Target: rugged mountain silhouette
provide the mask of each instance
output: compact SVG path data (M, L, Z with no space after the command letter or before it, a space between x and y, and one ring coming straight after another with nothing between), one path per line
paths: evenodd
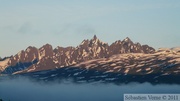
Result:
M136 53L151 54L155 52L155 49L147 45L142 45L139 43L133 43L128 37L121 41L120 40L116 41L110 45L99 40L95 34L92 39L88 40L83 40L79 46L75 47L61 47L57 46L54 50L50 44L47 44L39 48L39 49L35 47L31 46L30 46L25 50L20 51L20 52L13 56L4 59L0 61L0 72L6 74L18 73L25 72L31 72L45 70L51 69L64 67L78 64L85 61L103 58L108 58L114 55L119 54L132 53Z

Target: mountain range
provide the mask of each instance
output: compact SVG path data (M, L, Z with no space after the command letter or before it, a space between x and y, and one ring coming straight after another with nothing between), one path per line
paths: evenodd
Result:
M20 51L20 52L13 56L7 57L0 59L0 75L9 74L38 74L42 76L42 74L46 73L46 78L51 77L61 76L66 77L72 77L85 78L86 80L90 78L96 79L104 77L104 79L107 78L110 80L117 80L114 78L119 78L118 75L131 75L135 76L140 75L154 75L153 79L154 78L170 75L180 75L180 48L162 49L157 50L147 45L142 45L139 43L135 43L131 41L128 37L121 41L120 40L116 41L110 45L101 41L94 35L92 39L88 40L84 40L76 47L59 47L59 46L54 49L52 47L49 43L39 48L34 47L30 46L25 50ZM51 72L55 70L57 72Z
M79 46L75 47L58 47L54 49L52 47L50 44L47 44L39 48L39 49L35 47L31 46L30 46L25 50L20 51L20 52L13 56L1 60L0 65L0 70L1 72L11 74L18 71L23 71L30 72L49 69L58 68L80 63L89 60L101 58L107 58L111 56L116 54L131 53L152 53L156 50L154 48L150 47L147 45L142 45L139 43L133 43L128 37L122 41L119 40L115 42L110 45L101 41L94 34L94 37L90 40L83 40Z

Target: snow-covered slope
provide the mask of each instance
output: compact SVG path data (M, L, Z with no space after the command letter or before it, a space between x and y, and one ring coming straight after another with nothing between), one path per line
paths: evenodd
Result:
M141 83L145 82L149 82L153 84L166 83L176 83L180 84L180 51L177 47L176 49L161 49L156 52L152 54L136 53L129 53L114 55L110 57L106 58L102 58L90 60L73 65L55 69L47 70L32 72L26 72L22 73L18 72L21 74L16 73L14 74L32 77L33 79L37 79L37 81L49 81L56 80L72 79L74 83L75 82L79 83L88 82L101 82L105 83L110 82L118 84L122 83L137 82Z
M163 75L167 75L172 74L176 75L177 73L179 76L180 72L180 49L175 48L177 49L175 50L171 49L165 50L160 50L152 54L137 53L133 53L123 54L114 55L108 58L95 59L90 61L82 62L79 64L73 65L73 67L80 67L88 69L95 69L108 72L114 72L126 74L138 75L142 75L159 73Z

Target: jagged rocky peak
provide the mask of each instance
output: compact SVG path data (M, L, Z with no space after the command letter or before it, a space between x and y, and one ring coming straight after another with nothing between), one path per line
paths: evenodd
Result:
M37 48L33 46L28 46L30 47L27 47L25 51L29 52L30 51L34 49L38 49Z
M100 41L95 34L92 39L89 41L92 42L94 44L96 44Z
M144 53L148 54L149 53L154 53L155 51L155 49L154 48L147 45L142 45L142 49Z
M88 46L89 42L89 40L87 39L85 40L83 40L80 45L81 46Z
M33 61L36 59L38 59L38 55L39 53L37 48L33 46L29 46L25 51L25 60L26 62Z
M128 37L127 37L123 40L127 41L131 41L132 40Z
M124 53L148 53L146 54L150 53L154 53L155 51L155 49L151 47L150 47L147 45L141 45L141 44L137 42L138 43L133 43L129 37L126 37L123 41L117 40L119 41L116 41L110 45L109 49L110 55Z
M133 43L131 39L128 37L127 37L121 42L132 43Z
M36 47L30 46L27 48L25 49L27 50L23 50L19 51L16 55L12 56L11 55L10 62L12 66L19 62L31 62L36 59L38 59L38 49Z
M107 45L109 44L102 42L100 39L99 40L95 34L92 39L90 41L90 46L94 46L95 44L95 46L100 45L98 46Z
M26 51L22 50L20 51L15 55L12 57L11 56L11 61L12 65L17 64L15 63L22 61L20 62L25 62L25 52Z
M142 45L138 42L136 42L135 45L140 46Z
M121 40L118 40L113 43L114 44L120 44L121 42Z
M51 45L47 43L48 44L43 45L40 49L44 49L42 48L47 49L49 49L47 48L52 49L52 45Z
M41 50L45 50L49 49L52 50L52 48L53 50L52 45L48 44L46 44L44 45L38 49Z
M51 45L50 44L46 44L44 45L40 48L39 49L39 57L40 59L44 57L47 57L48 58L53 56L53 49Z
M96 41L97 38L96 34L95 36L94 34L93 39L95 39Z
M94 47L101 46L105 44L108 44L106 43L105 43L99 40L95 34L92 39L88 40L90 39L83 40L79 46L76 48L81 48Z

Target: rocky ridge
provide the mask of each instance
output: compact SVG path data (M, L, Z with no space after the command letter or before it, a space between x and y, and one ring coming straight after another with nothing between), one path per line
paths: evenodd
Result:
M0 73L9 74L15 73L30 72L45 70L51 69L64 67L74 65L90 60L98 59L103 58L108 58L112 56L117 54L136 53L150 54L155 52L155 49L147 45L142 45L139 43L133 43L128 37L125 39L121 41L119 40L115 42L110 45L99 40L96 36L96 35L90 40L83 40L79 46L75 47L61 47L57 46L54 50L50 44L47 44L39 48L39 49L35 47L31 46L30 46L25 50L20 51L20 52L15 55L5 59L2 61L0 61Z

